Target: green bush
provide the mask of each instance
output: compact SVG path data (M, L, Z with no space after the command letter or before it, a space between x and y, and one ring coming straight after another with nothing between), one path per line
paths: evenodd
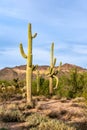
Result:
M53 95L58 95L56 96L60 98L65 97L70 98L81 97L81 96L86 98L87 100L87 72L78 72L77 68L72 69L74 70L70 70L70 72L66 74L62 74L59 78L59 82L58 87L57 89L53 91ZM4 100L8 100L14 96L17 95L21 95L23 97L22 95L25 95L26 91L26 87L24 92L23 90L22 92L22 90L25 85L25 81L24 80L20 81L17 77L17 79L13 79L13 81L0 81L0 97L1 97L0 99ZM49 96L49 80L42 77L38 77L40 78L39 91L38 93L37 90L37 80L35 79L32 80L32 95L43 95L47 97ZM8 86L15 86L15 90L10 89L9 91ZM54 88L56 83L54 79L53 81L53 87L54 85Z
M60 77L59 80L58 88L55 90L55 95L56 95L61 98L64 97L69 97L68 92L69 94L69 89L70 87L67 83L68 78L64 75Z
M49 81L45 79L44 78L44 82L40 85L40 90L39 95L46 95L44 96L48 95L49 91L48 85L49 87Z
M11 81L4 80L0 80L0 86L10 86L11 85Z
M70 73L70 77L68 81L68 83L70 86L69 95L71 98L80 97L82 96L84 88L85 88L87 81L85 79L87 78L84 72L79 73L76 68L71 72Z
M40 78L39 91L38 93L37 90L37 81L35 80L33 80L32 85L32 94L35 95L48 95L48 91L49 81L41 77Z
M67 74L69 75L64 75L59 78L59 83L58 88L55 92L55 94L61 97L73 98L78 97L84 96L86 99L87 96L86 91L87 93L86 87L87 89L87 72L78 72L77 68L72 69L74 70L69 70L71 71Z
M32 83L32 93L34 96L37 95L37 85L36 80L33 80Z

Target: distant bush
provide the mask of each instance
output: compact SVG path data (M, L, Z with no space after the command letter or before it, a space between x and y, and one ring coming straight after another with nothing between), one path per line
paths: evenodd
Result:
M11 85L11 81L4 80L0 80L0 87L3 86L10 86Z
M85 97L87 100L87 72L78 72L77 68L72 69L74 70L70 70L70 72L66 75L61 75L63 76L59 77L59 81L58 88L54 91L54 95L56 95L60 98L64 97L69 98L81 97Z
M68 97L69 95L68 96L69 91L69 87L70 87L67 83L68 78L64 75L60 77L59 80L58 88L55 90L55 95L56 95L60 98L64 97Z
M15 96L16 95L21 95L22 97L22 89L25 85L25 81L21 81L17 78L18 79L13 79L12 81L0 80L0 100L8 100Z
M35 80L33 80L32 85L32 94L35 95L48 95L48 91L49 81L41 77L40 78L39 91L38 93L37 90L37 81Z
M56 96L60 98L64 97L69 98L82 97L80 96L87 98L87 72L78 72L77 68L75 68L71 70L70 71L67 75L63 75L60 77L59 78L59 82L58 87L55 91L54 89L53 95L58 95ZM37 84L36 80L33 80L32 89L32 94L35 95L43 95L48 96L49 94L49 80L47 79L43 79L45 78L40 77L40 86L38 94L37 91ZM53 81L53 87L54 85L54 88L56 83L54 79Z
M87 72L78 72L77 68L73 68L75 69L70 70L70 72L66 74L60 76L59 78L59 82L58 87L57 89L53 91L53 95L57 95L58 98L67 97L65 98L70 98L81 97L81 96L86 98L87 100ZM0 97L1 97L0 99L7 100L16 95L20 95L24 98L26 96L26 84L24 80L20 81L17 77L17 79L13 79L13 81L2 81L1 79L0 84ZM39 87L39 91L37 91L37 80L35 79L32 80L32 95L40 95L38 96L43 95L49 97L49 80L42 77L38 77L40 78L39 84L40 82ZM12 87L9 91L8 86L14 86L15 88L15 90L12 89ZM54 78L53 83L54 88L56 83L55 79ZM25 96L23 96L24 94Z

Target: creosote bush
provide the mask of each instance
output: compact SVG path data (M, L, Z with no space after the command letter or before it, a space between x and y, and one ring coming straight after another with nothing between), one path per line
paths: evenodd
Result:
M0 113L0 117L3 122L21 122L25 121L25 119L22 113L18 110L6 110L8 111L4 110Z
M77 130L73 127L71 127L63 123L58 121L59 120L50 120L47 122L41 122L41 124L39 126L39 130L43 130L41 129L48 130Z
M55 119L50 119L49 117L36 113L31 115L27 118L26 122L27 120L28 122L27 129L32 130L75 130L75 128L67 125L66 124Z

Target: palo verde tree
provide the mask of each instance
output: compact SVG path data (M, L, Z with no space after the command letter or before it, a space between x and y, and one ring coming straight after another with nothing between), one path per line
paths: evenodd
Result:
M28 51L27 56L25 53L23 49L22 42L20 45L20 51L22 56L26 59L27 59L26 73L26 82L27 96L27 103L30 104L32 103L32 96L31 92L32 84L32 72L35 67L32 65L32 43L33 37L34 39L37 35L37 34L36 32L33 36L32 34L32 30L31 25L30 23L28 26Z

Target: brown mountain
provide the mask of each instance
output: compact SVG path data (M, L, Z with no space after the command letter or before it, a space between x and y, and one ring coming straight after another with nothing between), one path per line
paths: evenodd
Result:
M16 78L18 78L22 80L23 79L25 79L26 72L25 68L26 70L26 65L20 65L22 66L18 66L11 68L9 68L7 67L1 70L0 71L0 80L12 80ZM76 69L81 72L86 71L87 71L87 70L81 67L75 65L69 64L65 63L67 64L63 64L61 67L61 74L64 73L62 74L70 72L68 71L74 68L78 68ZM50 66L38 66L38 69L41 75L44 76L47 71L47 68ZM33 74L34 77L36 75L36 71L34 71Z

